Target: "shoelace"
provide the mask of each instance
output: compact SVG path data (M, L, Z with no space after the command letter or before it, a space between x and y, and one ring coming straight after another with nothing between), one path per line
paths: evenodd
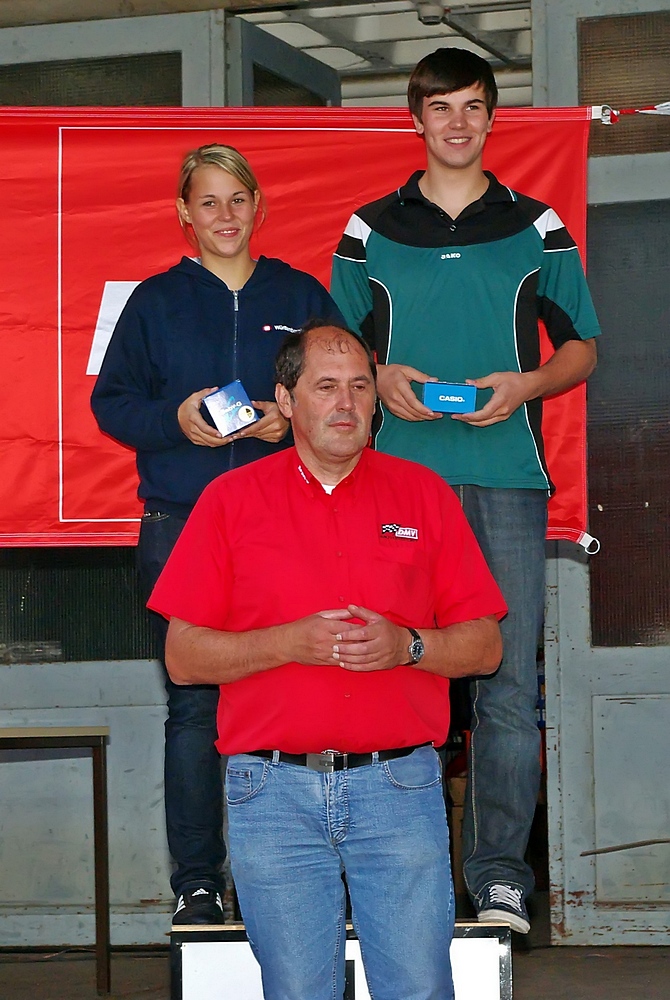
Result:
M489 896L492 903L503 904L521 910L521 906L522 890L502 884L496 884L489 887Z

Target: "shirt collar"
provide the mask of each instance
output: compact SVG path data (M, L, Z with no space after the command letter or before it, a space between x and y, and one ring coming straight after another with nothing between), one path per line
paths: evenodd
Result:
M503 202L509 203L516 200L509 188L499 182L493 173L485 170L484 174L489 179L489 186L482 196L465 209L464 212L470 212L474 209L483 210L486 205ZM412 174L405 185L398 189L398 197L401 205L408 201L418 202L431 209L438 207L426 198L421 191L419 183L425 172L420 170Z
M315 496L329 497L320 482L301 460L294 446L294 459L296 478L303 490ZM354 489L363 476L369 460L368 453L370 449L367 445L361 454L359 461L351 472L335 487L330 496L337 497Z

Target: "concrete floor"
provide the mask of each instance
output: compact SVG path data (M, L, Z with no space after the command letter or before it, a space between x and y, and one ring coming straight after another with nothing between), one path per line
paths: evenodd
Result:
M670 995L670 947L587 948L564 948L560 947L515 951L513 960L514 1000L667 1000ZM95 988L95 964L92 954L85 952L63 952L49 956L32 954L0 952L0 1000L98 1000ZM169 1000L169 959L166 951L118 952L112 956L112 992L110 1000Z
M607 948L549 947L550 933L549 900L547 891L538 891L531 900L531 933L526 937L513 934L513 1000L670 1000L670 947L631 947ZM51 953L11 952L0 949L0 1000L98 1000L93 950L62 949ZM112 956L112 991L109 1000L170 1000L170 971L168 949L117 950ZM457 918L463 920L472 919L473 911L467 897L457 896ZM480 1000L475 995L466 1000Z

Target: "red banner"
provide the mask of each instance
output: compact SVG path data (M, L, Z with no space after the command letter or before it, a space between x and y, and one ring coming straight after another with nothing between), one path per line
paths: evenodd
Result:
M177 172L185 151L215 140L237 146L251 161L267 199L268 214L251 251L281 258L328 283L332 253L352 210L403 183L412 171L424 165L423 148L404 109L3 109L0 113L0 169L5 191L0 244L3 390L0 540L5 546L134 544L140 512L133 452L100 433L89 408L90 393L116 317L134 285L190 251L177 224L174 207ZM553 205L584 252L586 156L589 116L587 109L502 109L487 145L485 163L505 184ZM580 540L586 525L584 387L548 401L545 414L548 462L557 490L551 501L549 537Z

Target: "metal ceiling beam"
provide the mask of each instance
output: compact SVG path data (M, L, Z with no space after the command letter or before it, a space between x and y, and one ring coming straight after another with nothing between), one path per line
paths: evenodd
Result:
M504 44L517 37L519 32L513 31L505 31L495 32L478 30L474 21L478 15L469 15L462 17L455 17L451 14L444 14L443 23L452 28L459 34L493 56L504 65L514 69L523 69L530 65L530 57L518 57L513 54L513 46Z
M177 0L0 0L0 27L20 27L29 25L124 18L138 16L194 12L222 8L235 13L266 10L295 5L276 3L271 0Z
M471 2L450 4L442 3L446 10L458 15L494 13L507 11L530 10L532 5L532 0L475 0ZM360 7L375 8L380 4L363 0L292 0L287 2L281 2L269 4L275 8L291 8L302 7L317 8ZM407 9L416 9L416 0L407 0ZM369 9L368 13L373 13Z
M0 0L0 27L18 27L27 25L122 18L128 17L223 9L231 13L260 13L264 11L324 8L340 8L360 6L360 0L292 0L272 0L103 0L7 0ZM498 3L465 3L450 5L450 17L478 13L493 13L500 11L530 9L530 0L503 0Z
M390 72L412 68L398 64L384 53L389 48L390 40L386 39L381 43L359 42L350 33L337 27L338 20L350 20L357 17L355 6L351 14L343 12L341 16L315 17L308 8L301 4L298 8L284 11L281 19L272 23L278 25L294 22L310 28L329 41L325 43L305 46L310 52L316 54L320 48L342 48L370 64L358 70L363 76L386 69ZM516 2L476 6L477 14L469 13L458 19L451 14L456 8L450 7L441 22L453 31L455 39L465 38L495 58L496 62L511 69L527 69L531 64L530 57L516 55L514 41L518 38L519 30L483 31L478 29L477 20L479 14L508 10L528 9L530 3ZM337 7L348 5L333 4L331 0L324 0L323 4L309 3L309 9L318 6ZM473 11L473 4L459 5L459 10ZM434 38L438 44L445 36ZM394 37L394 43L404 39ZM262 20L255 20L256 25L262 24ZM368 12L359 16L369 16Z
M333 26L333 20L312 17L308 11L298 10L286 11L284 19L280 23L293 22L305 25L328 39L329 46L342 48L369 62L375 71L386 69L393 72L396 67L380 50L379 45L375 48L363 43L359 43L354 40L345 32L339 30ZM317 49L321 46L309 46L310 49Z

